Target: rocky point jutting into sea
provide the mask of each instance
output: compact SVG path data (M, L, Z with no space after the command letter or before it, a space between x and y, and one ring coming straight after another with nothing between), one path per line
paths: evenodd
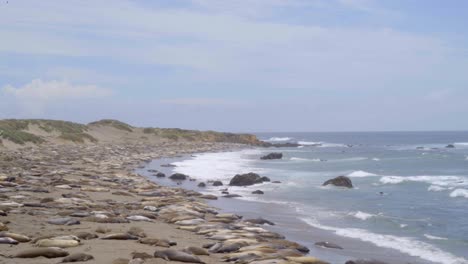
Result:
M307 248L261 226L267 220L257 219L244 219L237 214L221 213L204 202L203 195L195 191L172 187L161 186L134 172L135 169L154 159L198 152L216 151L262 144L255 136L224 133L191 131L175 129L136 128L114 120L105 120L85 125L61 121L39 120L1 120L0 125L1 146L0 151L0 263L59 263L85 261L89 263L163 263L169 262L210 263L230 262L240 263L327 263L307 254ZM361 261L350 263L375 263Z

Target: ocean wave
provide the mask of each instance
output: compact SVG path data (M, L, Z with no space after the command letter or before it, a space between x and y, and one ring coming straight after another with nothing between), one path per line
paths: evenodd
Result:
M453 144L455 147L468 147L468 142L457 142Z
M380 247L388 248L397 250L406 254L426 260L439 263L462 264L468 263L466 259L454 255L448 252L446 252L430 244L407 237L400 237L392 235L388 235L373 233L363 229L353 228L338 228L319 224L314 219L308 218L300 218L306 223L314 227L325 230L331 231L340 236L358 239L367 242L369 242Z
M350 173L346 176L351 177L365 177L378 176L375 174L360 170L359 171L355 171L351 173Z
M290 160L293 161L307 161L320 162L324 160L318 159L311 159L303 158L295 157L291 157Z
M292 137L272 137L270 138L264 141L274 142L281 141L289 141L293 139Z
M435 185L431 185L428 187L428 191L434 191L436 192L448 190L448 188L443 187Z
M427 234L424 234L425 237L432 240L449 240L446 238L440 237Z
M375 216L375 215L367 213L360 211L356 211L358 212L352 212L348 214L348 215L356 218L362 220L367 220Z
M193 178L200 180L230 180L234 175L242 173L254 172L259 174L264 173L264 169L257 168L250 165L252 161L244 156L246 156L263 154L262 151L254 149L248 149L246 150L229 152L215 153L204 153L183 161L173 162L176 167L174 167L174 172L186 174Z
M468 198L468 190L466 189L456 189L450 193L450 197L461 197Z
M308 141L298 141L297 144L305 146L312 146L325 148L340 147L347 147L347 145L338 143L319 142Z
M468 186L468 179L464 177L458 176L383 176L380 180L381 183L386 184L398 184L406 182L419 182L428 183L435 186L444 187Z
M335 159L331 159L327 161L334 162L346 162L361 161L368 160L368 158L364 157L353 157L349 158Z
M373 161L380 161L380 159L378 158L372 158Z

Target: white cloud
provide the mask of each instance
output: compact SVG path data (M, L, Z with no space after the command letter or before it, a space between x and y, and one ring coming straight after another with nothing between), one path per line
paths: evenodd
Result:
M215 98L176 98L172 99L168 99L160 100L160 103L164 104L173 105L194 106L241 106L245 104L241 102L230 100Z
M26 114L39 115L43 113L44 109L57 103L61 104L65 104L68 102L74 102L82 100L92 100L110 96L112 95L112 91L109 89L99 87L95 85L74 85L66 81L59 81L55 80L49 81L44 81L40 79L36 79L20 87L15 87L11 85L7 85L2 88L2 92L6 99L13 99L17 104L18 110Z

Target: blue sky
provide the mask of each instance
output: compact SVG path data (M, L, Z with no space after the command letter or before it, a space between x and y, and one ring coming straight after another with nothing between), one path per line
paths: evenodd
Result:
M87 122L103 118L114 118L141 126L175 127L232 131L377 131L400 130L467 130L468 100L468 2L463 0L440 1L422 0L247 0L95 1L31 1L9 0L0 2L0 118L48 118Z

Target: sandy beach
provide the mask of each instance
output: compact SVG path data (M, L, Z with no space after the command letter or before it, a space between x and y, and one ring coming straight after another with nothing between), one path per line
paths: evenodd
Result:
M2 150L0 160L1 164L0 203L2 228L1 263L56 263L64 259L64 255L84 257L73 253L82 253L93 257L87 263L166 263L165 259L153 257L155 251L169 248L179 250L191 246L210 255L195 256L193 252L187 254L205 263L219 263L228 258L239 263L324 263L309 257L302 257L308 251L300 245L283 240L281 235L266 230L254 224L242 221L238 216L230 214L219 214L204 202L199 193L183 189L160 186L135 173L135 169L156 158L199 152L223 150L241 146L236 144L213 143L166 143L152 145L144 144L45 145L14 150ZM62 247L59 253L33 253L50 257L19 258L30 255L29 249L51 249L47 246ZM226 249L221 253L216 253L216 247L225 247L232 244L234 249ZM266 262L254 262L262 259L271 259ZM210 248L209 253L201 248ZM132 260L134 254L137 260Z

